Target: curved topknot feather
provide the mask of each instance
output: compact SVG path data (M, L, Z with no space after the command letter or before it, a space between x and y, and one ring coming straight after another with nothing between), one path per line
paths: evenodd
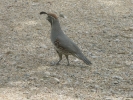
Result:
M41 13L40 11L40 15L43 14L47 14L47 13L42 11Z
M55 14L51 13L47 13L42 11L41 13L40 11L40 15L43 14L48 14L46 15L51 16L55 18L55 19L59 19L58 18Z
M58 18L55 14L51 13L47 13L48 15L54 17L55 19L59 19Z

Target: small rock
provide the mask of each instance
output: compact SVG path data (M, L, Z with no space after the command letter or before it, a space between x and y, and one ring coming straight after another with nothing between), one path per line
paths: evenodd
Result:
M26 67L19 65L18 64L17 68L24 69Z
M33 1L32 6L36 6L40 4L38 2L34 2Z
M6 55L12 54L14 52L10 51L8 51L7 50Z
M65 18L67 17L62 14L58 15L63 18Z
M44 58L44 54L39 54L38 57L40 58Z
M78 59L73 60L76 62L80 60Z
M69 79L68 77L67 82L69 85L72 81L72 79L70 78Z
M124 31L133 31L133 27L128 27L130 28L125 28Z
M2 53L1 55L0 53L0 59L4 58L3 57Z
M132 42L133 42L133 39L129 40Z
M47 46L45 44L41 44L40 47L41 48L45 48L46 50Z
M129 30L132 31L133 31L133 27L129 27Z
M46 76L50 76L50 71L49 73L48 71L44 73Z
M129 92L129 97L132 98L133 98L133 92Z
M77 81L76 80L75 85L79 85L80 83L81 82Z
M29 92L27 91L25 92L22 93L24 94L29 94Z
M116 42L120 42L120 40L118 39L113 40Z
M93 58L98 58L100 56L90 56Z
M45 75L43 77L44 80L47 80L49 76Z
M94 71L93 74L101 75L100 72L96 71Z
M127 66L128 64L128 66L133 64L133 61L126 61L127 62L125 62Z
M96 90L95 89L91 89L91 92L96 92Z
M84 33L88 34L90 32L87 31Z
M46 2L49 3L51 6L52 4L52 2Z
M40 81L44 81L44 79L40 79Z
M114 81L113 84L115 84L115 85L120 83L118 81Z
M11 65L15 65L17 62L16 61L12 61L11 64Z
M38 78L36 77L29 77L29 80L38 80Z
M130 65L130 68L133 69L133 65Z
M32 91L38 90L38 88L37 87L33 87L29 89Z
M54 80L58 83L61 81L57 78L54 78Z
M123 100L123 97L108 97L110 96L104 98L106 99L103 100ZM124 100L125 100L125 99L124 98Z
M112 99L108 97L109 98L105 98L105 100L112 100Z
M112 78L120 80L123 80L123 78L119 76L113 76Z
M103 33L106 33L105 29L104 31L103 29Z
M52 66L56 65L56 62L52 62L54 61L50 62L50 66Z
M99 87L99 85L95 85L95 88L98 89Z

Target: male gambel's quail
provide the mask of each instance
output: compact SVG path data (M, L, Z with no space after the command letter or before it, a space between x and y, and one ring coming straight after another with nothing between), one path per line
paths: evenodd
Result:
M51 13L41 12L39 13L42 14L46 14L48 15L47 20L50 22L51 26L51 40L54 45L57 52L59 56L59 60L56 64L58 65L59 63L62 59L62 54L64 54L67 60L67 65L69 65L69 62L68 55L72 55L80 59L81 60L83 60L85 64L86 63L88 65L92 64L91 63L83 54L76 44L69 39L63 32L60 26L59 20L58 19L56 15Z

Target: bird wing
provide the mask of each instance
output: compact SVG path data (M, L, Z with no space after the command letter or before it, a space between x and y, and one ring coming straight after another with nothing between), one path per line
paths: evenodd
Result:
M64 34L63 36L58 36L55 41L54 43L57 48L60 49L61 49L67 52L80 59L81 60L82 60L88 65L92 64L91 63L83 54L75 43L72 41Z
M54 43L56 47L60 47L60 48L65 50L71 53L75 53L78 52L76 51L81 52L77 45L72 41L69 39L71 38L69 38L64 34L62 35L57 37L57 38Z

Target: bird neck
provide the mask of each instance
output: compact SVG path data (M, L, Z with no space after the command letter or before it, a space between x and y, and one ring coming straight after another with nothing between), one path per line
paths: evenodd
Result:
M60 24L58 20L55 20L51 26L51 30L52 32L51 33L57 34L61 33L62 29L61 31L61 27Z

